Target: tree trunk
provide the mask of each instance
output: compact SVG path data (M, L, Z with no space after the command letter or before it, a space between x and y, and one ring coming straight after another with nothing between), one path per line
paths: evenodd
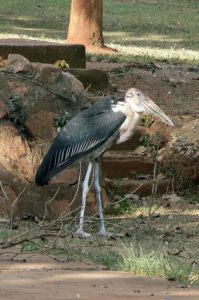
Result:
M91 50L92 48L99 49L99 48L104 49L109 49L109 53L111 49L105 47L104 44L102 29L103 4L103 0L71 0L71 7L69 27L68 30L67 43L74 44L84 44L87 50Z
M67 40L68 43L78 43L83 44L86 46L94 46L92 45L103 47L104 45L103 37L102 32L102 22L103 4L103 0L72 0L71 5L71 9L69 26Z

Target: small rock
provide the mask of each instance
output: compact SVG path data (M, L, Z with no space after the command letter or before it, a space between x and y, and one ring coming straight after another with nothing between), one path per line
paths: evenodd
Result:
M165 195L164 194L163 199L169 200L167 201L171 204L174 204L182 200L182 198L173 193L171 194Z
M136 148L133 153L135 155L142 155L147 151L146 147L142 146L140 146Z
M29 60L27 59L23 56L19 54L9 54L8 57L6 65L6 70L15 74L18 73L23 73L27 75L28 73L29 75L33 73L33 68Z

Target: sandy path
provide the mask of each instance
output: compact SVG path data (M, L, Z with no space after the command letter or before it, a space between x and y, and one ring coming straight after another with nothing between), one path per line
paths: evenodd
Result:
M107 271L94 266L84 264L76 263L63 264L50 261L32 262L25 263L23 262L13 263L2 261L0 264L0 300L25 300L29 299L50 300L84 299L95 300L101 299L106 300L120 300L134 299L143 300L147 299L160 300L199 300L199 288L182 288L173 283L160 279L155 279L133 276L127 273Z

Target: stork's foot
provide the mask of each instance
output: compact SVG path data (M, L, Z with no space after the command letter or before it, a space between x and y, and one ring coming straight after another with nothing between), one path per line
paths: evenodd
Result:
M91 234L79 229L78 229L75 234L76 236L82 239L86 239L91 237Z
M120 238L126 237L125 236L125 235L121 233L118 234L118 233L107 232L106 230L104 231L105 230L98 232L98 236L105 237Z
M98 233L98 236L105 237L112 237L114 234L110 232L107 232L104 228L102 231L101 229Z

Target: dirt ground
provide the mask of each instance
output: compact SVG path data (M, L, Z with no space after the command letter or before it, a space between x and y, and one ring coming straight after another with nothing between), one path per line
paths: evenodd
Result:
M199 67L190 65L176 65L164 63L151 64L129 63L130 64L99 62L87 62L87 68L97 68L106 70L110 76L112 87L109 92L111 94L115 93L124 95L127 90L132 87L135 87L141 90L154 100L165 112L171 116L190 116L195 117L199 115Z
M66 263L59 263L40 254L34 255L29 254L27 258L25 254L18 256L13 262L10 258L3 255L3 250L0 249L0 299L5 300L41 299L39 300L91 299L96 300L100 299L119 300L132 299L147 300L145 299L164 300L199 300L199 288L183 286L163 279L147 278L132 275L128 273L111 271L105 270L101 267L87 263L74 262ZM90 62L86 67L93 68L102 68L109 71L112 84L111 92L123 94L127 88L134 86L143 90L153 99L169 114L175 119L178 115L178 122L177 126L187 118L192 119L199 115L199 87L198 83L199 77L198 68L192 68L192 66L179 66L163 64L157 65L131 65ZM183 225L183 219L179 219L179 215L188 208L174 207L167 213L173 216L169 219L165 216L155 216L154 220L156 228L155 234L159 240L166 237L168 243L176 238L175 245L179 244L177 249L173 252L177 252L184 242L184 246L183 250L186 255L190 254L189 260L197 259L198 247L197 232L198 224L197 213L193 213L193 216L187 214L186 221ZM146 239L150 237L146 231L147 224L141 213L136 218L127 221L129 225L125 225L128 229L128 235L138 235L133 239L136 241L145 233ZM198 203L191 203L193 211L198 210ZM191 253L191 245L195 245L195 253ZM163 228L167 223L166 233L159 230ZM183 239L180 243L178 239Z
M199 300L199 289L191 287L184 288L183 286L177 285L162 279L147 278L135 276L122 272L118 272L108 271L93 265L80 263L57 263L40 255L27 262L20 261L13 263L4 261L0 263L0 300L21 300L26 299L55 300L91 299L96 300L101 299L108 300L119 299L123 300L132 299L147 300L145 299L162 300Z

